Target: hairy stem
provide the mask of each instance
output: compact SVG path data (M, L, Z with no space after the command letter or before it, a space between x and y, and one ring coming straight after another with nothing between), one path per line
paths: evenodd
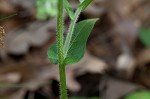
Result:
M58 52L59 64L62 64L63 60L64 60L63 55L63 0L59 0L58 5L58 11L57 24L57 42Z
M63 7L64 9L63 4L63 0L59 0L58 3L58 10L57 25L57 31L58 29L57 34L57 43L58 53L59 63L59 67L60 81L60 98L63 99L67 99L67 96L66 83L65 68L65 66L63 64L64 59L63 52Z
M78 8L75 13L74 20L71 21L71 23L69 27L68 33L65 41L64 50L64 58L66 58L67 54L68 51L70 46L69 47L73 33L76 23L81 12L81 9Z
M66 80L65 67L63 64L60 64L59 67L60 81L60 94L61 94L60 98L63 99L67 99L67 93L66 84Z

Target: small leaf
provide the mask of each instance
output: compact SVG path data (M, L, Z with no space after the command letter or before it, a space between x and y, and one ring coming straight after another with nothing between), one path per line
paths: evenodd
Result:
M56 41L55 44L54 42L48 50L48 57L53 64L58 64L58 60L57 51L57 46Z
M74 13L72 8L69 2L67 1L69 0L64 0L64 6L71 20L74 20Z
M139 35L140 39L143 43L144 44L148 47L150 48L150 28L143 28L143 26L140 30L140 31Z
M79 6L80 9L81 7L81 11L82 11L88 7L88 5L94 0L83 0L85 1L80 1L82 2Z
M89 19L82 21L76 24L73 37L72 38L70 45L70 47L67 53L64 64L66 65L75 63L79 61L80 61L84 54L86 47L86 43L90 33L93 28L95 23L98 19Z
M64 61L65 66L66 65L75 63L79 61L80 61L84 54L86 46L86 43L90 33L93 28L95 23L98 19L88 19L83 21L82 21L76 24L73 37L72 38L69 50L68 51L67 55ZM57 48L57 46L55 42L48 50L48 58L50 59L53 64L58 64Z

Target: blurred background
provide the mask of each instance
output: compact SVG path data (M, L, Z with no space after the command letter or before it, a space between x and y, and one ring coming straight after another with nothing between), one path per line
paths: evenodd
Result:
M66 67L67 79L67 86L69 99L150 99L150 24L150 0L93 0L92 4L84 11L80 14L79 21L89 18L101 18L96 24L88 40L86 52L83 59L78 63ZM1 39L0 58L0 99L59 99L59 77L58 66L51 63L47 57L47 51L50 45L55 41L56 33L57 0L0 0L0 33L2 40ZM66 34L70 21L66 11L64 15L65 23L65 32ZM77 0L69 0L74 10L78 7L79 1Z

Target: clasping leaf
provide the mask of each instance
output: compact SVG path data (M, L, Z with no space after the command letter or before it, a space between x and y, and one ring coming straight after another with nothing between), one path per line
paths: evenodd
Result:
M71 41L69 48L69 49L66 56L64 60L64 64L66 65L76 63L81 60L84 55L85 50L86 48L86 44L91 31L92 31L92 30L94 26L94 25L98 19L88 19L83 21L82 21L76 24L73 35ZM56 43L54 44L49 48L48 53L48 57L51 61L52 63L57 64L58 64L57 49Z

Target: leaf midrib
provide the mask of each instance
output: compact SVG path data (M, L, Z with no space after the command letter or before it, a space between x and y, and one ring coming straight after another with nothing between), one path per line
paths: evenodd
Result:
M79 35L79 34L84 27L86 27L86 25L90 22L86 22L88 23L82 26L82 27L74 38L73 41L71 40L72 41L70 42L74 42ZM69 49L67 52L67 54L65 58L66 59L68 55L69 50L70 51L73 44L74 43L71 43Z

